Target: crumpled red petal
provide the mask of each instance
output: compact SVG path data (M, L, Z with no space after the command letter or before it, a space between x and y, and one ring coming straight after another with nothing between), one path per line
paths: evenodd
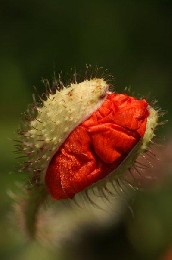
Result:
M77 193L94 183L103 178L113 170L117 168L127 155L144 135L146 128L147 117L149 116L147 100L139 100L124 94L108 94L106 99L101 107L96 111L85 121L77 127L76 127L53 157L46 172L45 181L49 192L53 198L58 199L72 198Z

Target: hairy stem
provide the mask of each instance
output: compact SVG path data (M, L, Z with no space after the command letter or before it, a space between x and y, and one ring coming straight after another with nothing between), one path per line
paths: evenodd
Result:
M39 210L45 201L48 195L46 190L44 186L39 186L41 187L35 187L31 190L28 191L28 194L25 206L24 215L25 223L25 227L30 238L35 238L37 229L37 217Z

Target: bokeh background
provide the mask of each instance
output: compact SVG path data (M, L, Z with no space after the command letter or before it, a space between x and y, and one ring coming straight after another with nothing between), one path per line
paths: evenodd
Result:
M77 71L84 70L86 64L90 64L105 67L114 77L116 92L123 92L125 86L131 86L132 90L142 96L147 96L151 99L157 99L159 107L168 112L164 119L168 118L169 122L160 128L158 135L162 140L166 135L167 143L170 144L172 125L172 7L172 1L168 0L137 1L133 0L91 0L83 1L55 0L43 1L0 0L0 142L0 259L119 259L172 259L169 252L172 247L172 195L171 168L166 166L167 161L164 161L164 171L168 172L168 180L157 186L137 194L132 205L135 215L133 219L127 210L117 225L112 226L102 229L91 231L83 228L84 232L81 240L68 248L68 255L58 251L54 251L25 241L19 231L11 229L9 217L12 202L7 192L14 188L14 183L22 179L21 175L16 173L17 161L13 152L13 147L20 116L32 100L33 86L35 85L41 94L44 90L41 80L45 78L52 79L55 72L70 73L71 67ZM169 145L165 156L171 158L172 149ZM162 257L166 254L166 258Z

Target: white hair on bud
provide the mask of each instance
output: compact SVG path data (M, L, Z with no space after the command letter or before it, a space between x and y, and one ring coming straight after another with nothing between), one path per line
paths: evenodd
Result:
M145 150L146 149L149 142L151 141L155 134L154 135L154 131L158 123L158 111L157 111L153 108L150 106L148 106L148 110L150 114L149 115L147 119L146 128L146 130L143 138L143 142L141 148L143 150Z
M108 91L108 84L102 79L93 78L95 79L87 80L77 84L72 84L68 87L56 92L55 94L49 94L47 100L43 101L43 106L37 108L37 117L30 122L29 128L25 134L23 142L24 150L26 154L32 154L32 162L29 162L28 165L27 170L31 172L36 171L40 174L45 173L51 159L55 153L72 131L81 123L85 120L96 110L101 106L105 99Z

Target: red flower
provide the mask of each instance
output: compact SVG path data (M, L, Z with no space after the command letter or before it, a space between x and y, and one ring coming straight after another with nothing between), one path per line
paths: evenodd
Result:
M72 132L61 146L53 157L49 165L46 173L45 180L47 186L50 194L56 199L72 198L77 193L94 183L103 178L119 166L133 148L144 135L146 130L146 123L149 115L148 104L145 100L138 100L125 94L108 94L107 97L101 107L97 110L85 121L77 127Z

